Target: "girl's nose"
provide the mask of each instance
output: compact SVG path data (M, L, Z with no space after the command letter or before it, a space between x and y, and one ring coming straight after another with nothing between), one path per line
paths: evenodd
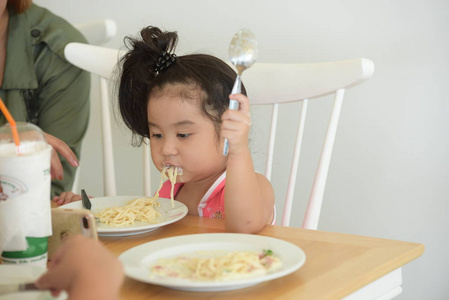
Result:
M176 140L168 138L166 138L163 143L162 150L162 154L165 156L172 156L177 154L177 149Z

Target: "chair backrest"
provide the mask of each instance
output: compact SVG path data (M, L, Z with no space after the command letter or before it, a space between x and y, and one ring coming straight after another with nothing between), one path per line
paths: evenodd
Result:
M84 36L87 40L89 44L96 45L101 45L105 43L115 36L117 32L117 26L115 21L111 19L104 19L102 20L98 20L90 22L75 24L74 27L78 29Z
M374 71L374 63L368 59L361 58L343 61L306 64L279 64L257 63L245 73L242 79L246 88L251 94L250 100L252 105L273 105L265 173L266 177L271 180L275 139L279 104L302 101L302 106L299 118L295 148L293 154L290 173L281 224L289 227L298 166L304 132L304 128L308 102L311 99L331 94L335 94L333 106L316 173L302 227L308 229L317 229L329 166L344 93L344 91L361 83L371 77Z
M89 44L94 45L101 45L109 41L113 37L117 34L117 26L115 21L111 19L103 19L89 22L74 24L74 27L78 29L84 36L87 40ZM80 173L81 167L78 167L75 176L74 181L72 185L72 191L75 193L80 193L79 186Z
M65 58L74 65L91 73L99 76L100 83L102 138L103 162L104 196L113 196L117 194L113 151L112 128L111 130L110 100L108 83L112 78L114 69L120 57L124 54L117 49L113 49L104 47L79 43L69 43L65 49ZM151 195L151 178L150 174L151 166L150 151L148 143L143 143L143 177L144 195ZM80 193L77 189L73 191Z
M343 61L307 64L279 64L257 63L243 75L243 81L247 90L251 92L251 105L273 105L265 173L266 178L271 179L278 110L280 104L301 101L302 105L287 190L281 224L289 227L297 172L303 138L305 121L309 99L313 99L331 94L335 94L333 106L316 173L302 227L308 229L317 229L331 156L344 94L345 90L355 86L370 78L374 71L374 63L368 59L361 58ZM107 81L111 79L113 70L118 60L123 54L119 50L77 43L69 43L65 50L66 58L73 64L92 73L99 75L101 83L102 113L103 152L105 187L105 195L116 195L116 190L110 121L110 113ZM144 144L143 154L144 162L144 195L151 195L150 174L150 149L148 144Z

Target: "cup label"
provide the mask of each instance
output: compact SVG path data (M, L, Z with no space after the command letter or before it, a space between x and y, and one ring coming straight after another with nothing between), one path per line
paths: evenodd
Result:
M5 257L5 253L4 253L1 258L2 259L2 263L7 264L30 264L42 266L46 266L48 258L48 253L44 253L44 254L38 256L32 257L15 258Z
M2 175L4 176L0 176L0 201L5 201L9 198L13 198L18 196L27 192L28 190L25 184L19 180L19 179L8 176Z

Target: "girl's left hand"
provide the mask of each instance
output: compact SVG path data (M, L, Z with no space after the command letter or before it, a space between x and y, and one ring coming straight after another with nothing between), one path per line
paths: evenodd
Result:
M222 116L221 137L228 139L229 145L229 154L237 154L243 151L248 151L248 137L251 124L250 114L249 109L249 99L242 94L233 94L228 97L239 102L239 110L227 110Z
M57 205L62 205L70 203L70 202L79 201L83 198L82 197L80 194L76 194L70 191L66 192L62 192L59 196L55 196L52 200L54 203L55 201ZM91 198L90 195L89 198Z

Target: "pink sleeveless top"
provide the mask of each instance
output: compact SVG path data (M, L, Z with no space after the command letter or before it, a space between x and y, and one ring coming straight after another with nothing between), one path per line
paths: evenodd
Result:
M212 218L219 219L225 219L224 204L224 191L226 179L226 172L224 172L214 183L209 189L203 197L199 203L197 207L199 216ZM164 198L171 198L171 184L170 179L164 182L162 187L159 193L159 197ZM175 198L180 188L183 186L183 183L176 183L174 187L173 193Z

